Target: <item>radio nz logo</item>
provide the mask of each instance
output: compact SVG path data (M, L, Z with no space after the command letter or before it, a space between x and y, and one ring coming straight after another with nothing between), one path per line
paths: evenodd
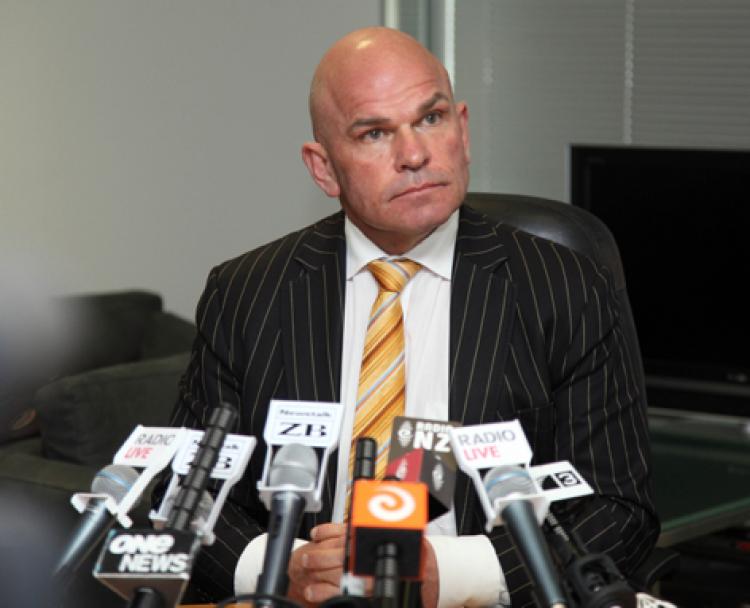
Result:
M412 425L409 420L404 420L399 428L397 433L399 444L404 448L408 447L411 443L414 435Z
M371 497L367 505L368 509L373 516L383 521L394 522L405 519L412 515L416 509L416 502L410 493L394 485L384 485L381 489L379 493Z

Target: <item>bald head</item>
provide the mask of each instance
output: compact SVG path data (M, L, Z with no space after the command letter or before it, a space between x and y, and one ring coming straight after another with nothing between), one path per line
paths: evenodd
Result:
M338 198L348 219L373 243L389 254L403 254L445 222L463 201L468 184L469 147L468 110L464 102L455 103L447 73L438 60L414 39L398 31L378 27L358 30L341 39L327 51L316 70L311 87L310 105L315 141L302 144L302 157L315 183L330 197Z
M452 93L447 72L438 59L416 40L403 32L383 27L367 27L350 33L335 43L323 56L312 78L309 99L309 106L313 130L316 139L324 138L326 121L341 107L342 98L347 97L352 93L352 86L384 87L411 66L432 71L436 79L441 80L452 101Z

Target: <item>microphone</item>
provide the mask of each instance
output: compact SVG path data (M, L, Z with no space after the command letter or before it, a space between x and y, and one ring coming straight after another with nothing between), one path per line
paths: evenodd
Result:
M167 527L179 531L188 530L190 523L193 519L203 494L209 483L212 471L218 460L225 438L237 417L237 409L224 402L219 407L213 410L206 429L199 444L198 451L193 460L189 470L182 483L167 521Z
M574 532L568 533L551 510L547 515L543 527L545 533L562 569L566 574L564 581L572 606L586 608L635 608L639 599L617 568L613 560L606 553L588 553Z
M375 471L377 455L377 443L375 439L368 437L359 437L355 444L355 457L353 467L353 481L361 479L373 479L375 476Z
M399 416L394 419L386 472L386 477L395 477L402 481L421 482L427 484L429 495L429 520L433 520L451 509L456 480L456 460L451 448L449 428L457 425L450 422Z
M134 598L128 604L146 608L160 608L176 605L188 581L193 560L200 544L194 533L147 529L118 530L111 533L95 569L94 576L124 599ZM215 504L211 495L205 490L196 510L191 527L200 528L213 511Z
M109 511L107 504L110 500L116 504L123 499L139 476L138 472L131 467L122 465L108 465L94 475L91 486L91 493L103 495L89 499L81 518L53 572L54 584L66 587L72 580L72 576L91 552L101 541L106 533L112 526L115 520L115 515Z
M352 474L352 484L361 479L373 479L375 475L375 470L377 454L377 441L370 437L359 437L355 443L355 453ZM340 587L342 594L342 600L351 595L363 596L365 592L364 584L362 580L352 575L350 563L351 557L351 535L352 531L350 520L347 516L348 524L346 530L343 565L343 572L340 582ZM352 511L354 487L352 486L347 507L349 515ZM333 598L333 601L326 602L326 606L333 606L339 598Z
M484 478L484 487L491 502L500 499L518 498L505 506L501 512L503 522L509 532L514 543L535 586L539 602L542 606L558 608L567 605L567 600L561 588L553 562L535 515L531 502L523 498L536 493L535 485L526 471L520 466L499 466L488 471Z
M399 577L414 580L421 580L423 572L422 553L422 541L427 520L427 487L421 483L360 479L354 483L350 521L351 534L350 549L350 563L354 574L374 576L378 573L378 552L398 569Z
M198 444L197 450L180 485L163 529L119 530L111 533L95 569L95 576L123 597L130 600L128 606L142 608L162 608L178 603L187 585L194 560L200 548L203 531L197 532L192 528L192 523L197 515L207 487L217 462L226 437L237 416L236 408L223 403L214 409Z
M264 558L263 569L257 580L256 593L262 595L285 596L289 584L287 569L294 540L297 534L306 505L305 493L315 488L318 474L318 460L314 449L309 446L292 443L281 446L275 456L268 472L268 486L272 491L268 529L268 537Z

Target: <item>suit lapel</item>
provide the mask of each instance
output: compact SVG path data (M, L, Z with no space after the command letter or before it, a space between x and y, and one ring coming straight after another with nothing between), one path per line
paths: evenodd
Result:
M340 402L341 355L343 332L345 249L343 214L339 213L313 225L301 242L294 259L300 268L298 276L290 281L282 294L282 334L285 368L287 372L287 393L290 399L316 401ZM322 496L323 508L320 513L310 515L306 523L310 528L319 522L330 521L331 511L335 490L337 457L334 452L329 460Z
M516 290L513 284L499 270L507 259L507 250L493 225L483 216L470 209L462 207L454 259L450 320L450 419L466 426L491 422L503 417L498 411L505 363L509 347L515 311ZM460 475L456 490L456 518L459 534L468 531L475 494L468 477Z

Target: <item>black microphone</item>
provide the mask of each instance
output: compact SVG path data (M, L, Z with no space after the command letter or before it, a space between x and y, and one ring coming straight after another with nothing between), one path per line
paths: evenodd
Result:
M359 437L355 443L355 458L353 466L353 481L360 479L374 479L375 473L377 454L377 443L375 439L368 437Z
M608 555L601 553L591 553L586 550L583 544L574 532L568 533L551 510L547 515L543 527L545 533L561 568L566 574L564 582L572 606L576 608L635 608L637 604L637 596L617 568L614 562Z
M204 492L208 485L211 473L216 464L225 439L232 427L237 417L237 409L227 403L222 403L219 407L215 408L212 412L207 426L199 444L198 450L191 464L190 469L180 485L180 489L168 517L167 528L179 531L187 531L192 522Z
M525 566L534 584L540 605L555 608L566 606L568 602L562 590L552 558L536 518L532 504L523 498L536 493L536 488L527 471L517 466L500 466L490 470L483 479L484 486L491 502L501 498L518 498L504 507L501 512L502 519Z
M370 437L358 437L355 443L355 453L352 471L352 484L361 479L374 479L376 466L377 452L377 441ZM352 576L350 560L351 556L350 544L351 538L351 523L347 516L347 523L345 540L343 566L343 574L341 583L342 597L346 598L352 594L357 595L364 592L364 587ZM349 495L348 514L352 512L354 484ZM325 606L338 605L329 600Z
M136 596L139 608L155 608L176 605L189 579L191 565L200 543L194 532L180 532L151 529L121 530L111 533L95 569L94 576L119 595L126 599ZM214 499L205 491L197 509L193 527L202 525L214 509Z
M56 587L69 585L73 579L73 575L91 552L102 540L107 531L112 527L116 517L106 508L106 498L94 498L88 502L82 516L53 572L53 579ZM117 504L123 499L139 476L136 470L128 466L110 464L95 474L91 486L91 493L108 495Z
M256 594L261 595L285 596L288 589L289 582L287 569L294 541L300 526L306 503L304 492L315 488L319 467L316 454L313 448L299 444L288 444L281 446L275 455L268 472L268 486L281 488L271 496L271 506L267 534L267 543L264 558L263 569L257 580ZM267 605L267 600L258 602Z
M150 549L162 550L157 543L163 543L165 554L173 559L163 561L172 572L154 573L153 578L143 585L132 587L129 606L133 608L161 608L167 605L167 601L178 602L184 591L196 555L200 547L200 538L189 528L197 513L205 491L209 483L211 473L217 462L225 439L237 417L237 409L226 402L212 410L209 420L187 474L182 481L164 529L160 534L154 536L154 545ZM130 544L126 537L122 543L127 549Z

